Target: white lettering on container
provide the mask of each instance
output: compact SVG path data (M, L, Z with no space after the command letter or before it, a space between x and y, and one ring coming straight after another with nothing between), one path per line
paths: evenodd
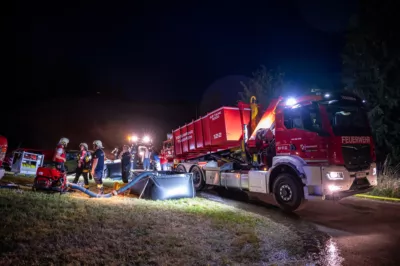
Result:
M193 138L193 135L194 131L192 130L189 131L180 135L177 135L175 138L176 142L179 143L186 141L187 141Z
M211 115L210 114L210 119L214 121L215 120L219 118L222 112L223 111L219 111L215 113Z
M217 139L222 137L222 133L220 132L213 135L214 140L215 139Z

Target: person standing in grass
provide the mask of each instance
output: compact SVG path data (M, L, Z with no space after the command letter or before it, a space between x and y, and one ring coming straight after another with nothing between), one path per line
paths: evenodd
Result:
M93 142L93 146L95 151L93 155L91 173L97 185L99 195L104 193L103 183L102 179L104 174L104 169L105 155L103 149L104 148L101 141L100 140L96 140Z
M84 186L87 190L89 188L89 184L88 175L90 167L90 164L92 157L89 151L88 150L88 145L85 143L81 143L79 147L80 147L80 152L79 152L77 160L78 160L78 165L76 169L76 175L74 181L73 179L73 183L77 183L78 182L81 175L83 175L84 182Z
M53 158L53 162L57 170L58 170L63 173L65 172L65 168L64 164L66 160L66 152L65 148L66 148L69 142L69 139L64 137L62 138L61 138L55 150L55 152Z
M138 150L142 150L142 149L144 150L143 157L143 168L146 172L147 171L150 169L150 157L151 153L147 147L145 146L139 146Z
M131 162L132 156L129 150L129 146L124 144L123 149L120 155L121 163L121 168L122 180L124 183L128 183L128 178L130 175L131 166Z

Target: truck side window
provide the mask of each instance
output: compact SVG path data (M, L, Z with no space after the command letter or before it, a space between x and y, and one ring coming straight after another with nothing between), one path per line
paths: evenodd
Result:
M319 111L315 106L309 105L310 106L306 106L302 107L302 115L304 127L305 130L316 132L320 131L322 127L321 125L321 121Z
M321 130L321 121L318 109L311 105L309 105L293 109L288 109L284 111L284 126L288 129L294 129L292 128L302 129L315 132Z
M293 125L291 115L291 110L286 109L286 111L285 109L283 113L284 119L284 124L285 128L290 129L294 128L293 127Z
M299 129L303 129L303 123L301 115L301 112L299 112L300 107L299 109L288 109L284 111L284 126L288 129L298 128Z

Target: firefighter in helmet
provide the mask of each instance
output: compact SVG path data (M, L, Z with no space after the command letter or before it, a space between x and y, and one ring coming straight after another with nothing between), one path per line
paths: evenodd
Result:
M52 160L57 170L58 170L63 173L65 172L65 168L64 164L66 160L66 152L65 148L66 148L69 142L69 139L64 137L62 138L61 138L56 147L54 155Z
M92 158L91 174L97 185L98 191L99 189L99 194L103 194L104 192L102 179L104 174L104 169L105 155L103 149L104 148L101 141L96 139L93 143L94 152Z
M88 176L91 162L92 158L90 151L88 150L88 146L86 143L82 143L78 146L80 147L80 151L78 154L77 159L78 165L76 169L76 175L74 180L73 183L77 183L78 182L81 175L83 175L84 182L84 186L87 190L89 187L89 183Z

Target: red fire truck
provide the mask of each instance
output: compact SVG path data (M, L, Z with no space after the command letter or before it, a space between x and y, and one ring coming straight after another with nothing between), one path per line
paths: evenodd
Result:
M238 107L222 107L173 131L171 138L164 142L163 153L174 166L176 171L193 173L195 186L198 191L210 186L219 186L228 189L238 189L256 197L267 194L273 195L278 206L287 211L296 211L309 199L339 199L348 196L369 191L377 184L377 179L374 146L364 104L360 98L352 94L336 93L334 94L305 95L296 99L280 97L272 101L262 116L258 115L259 106L253 102L249 105L239 101Z
M6 138L0 135L0 179L4 176L5 172L2 165L6 154L7 150L8 143Z

